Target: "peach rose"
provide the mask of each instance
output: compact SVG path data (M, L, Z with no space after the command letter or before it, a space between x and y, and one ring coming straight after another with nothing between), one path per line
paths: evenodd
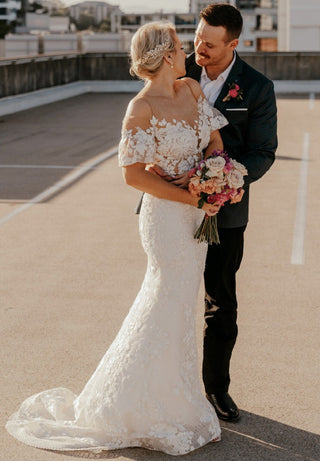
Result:
M192 177L189 182L188 189L192 196L199 196L200 194L201 188L200 179L197 177Z

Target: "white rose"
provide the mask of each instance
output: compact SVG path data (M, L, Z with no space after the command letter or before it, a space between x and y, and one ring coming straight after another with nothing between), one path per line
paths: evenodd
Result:
M226 163L224 158L222 157L216 156L218 157L213 157L206 160L206 165L209 170L206 172L206 176L211 177L217 176L218 177L222 175L223 177L223 171L225 164Z
M213 179L215 186L216 184L216 191L217 193L221 193L225 185L227 184L225 179L222 177L216 177Z
M243 186L244 183L243 176L238 170L232 170L231 172L227 174L227 182L229 187L237 189Z
M237 170L244 176L248 174L247 171L247 170L244 165L240 163L233 159L231 159L233 165L236 170Z

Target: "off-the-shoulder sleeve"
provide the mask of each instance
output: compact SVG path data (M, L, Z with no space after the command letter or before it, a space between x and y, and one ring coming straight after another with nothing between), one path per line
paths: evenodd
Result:
M204 98L201 98L200 102L201 106L202 112L207 121L207 122L211 129L211 131L214 131L222 128L228 124L229 123L225 116L217 109L211 106L208 101Z
M118 154L119 166L127 166L136 163L153 163L156 151L156 144L153 127L148 128L144 130L138 126L135 130L123 130L121 139L119 145Z

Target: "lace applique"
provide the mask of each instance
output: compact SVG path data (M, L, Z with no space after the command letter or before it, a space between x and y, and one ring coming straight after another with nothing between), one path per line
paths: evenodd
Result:
M169 175L179 174L189 170L195 166L202 158L202 151L206 148L209 143L211 132L221 128L228 123L225 117L216 109L211 107L205 98L200 97L198 101L198 118L192 125L183 120L178 121L174 119L170 122L164 118L160 120L154 116L150 120L150 126L145 130L138 128L135 133L133 130L124 130L122 136L119 146L119 165L122 166L130 165L136 162L151 163L156 163Z
M124 130L122 136L121 140L119 144L119 166L127 166L138 162L145 163L152 163L155 157L156 145L154 134L152 129L147 127L146 131L139 127L135 131L131 130Z

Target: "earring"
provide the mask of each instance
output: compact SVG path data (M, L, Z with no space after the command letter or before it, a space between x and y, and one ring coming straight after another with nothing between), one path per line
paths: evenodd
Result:
M173 67L173 63L171 63L170 68L173 69L174 65Z

